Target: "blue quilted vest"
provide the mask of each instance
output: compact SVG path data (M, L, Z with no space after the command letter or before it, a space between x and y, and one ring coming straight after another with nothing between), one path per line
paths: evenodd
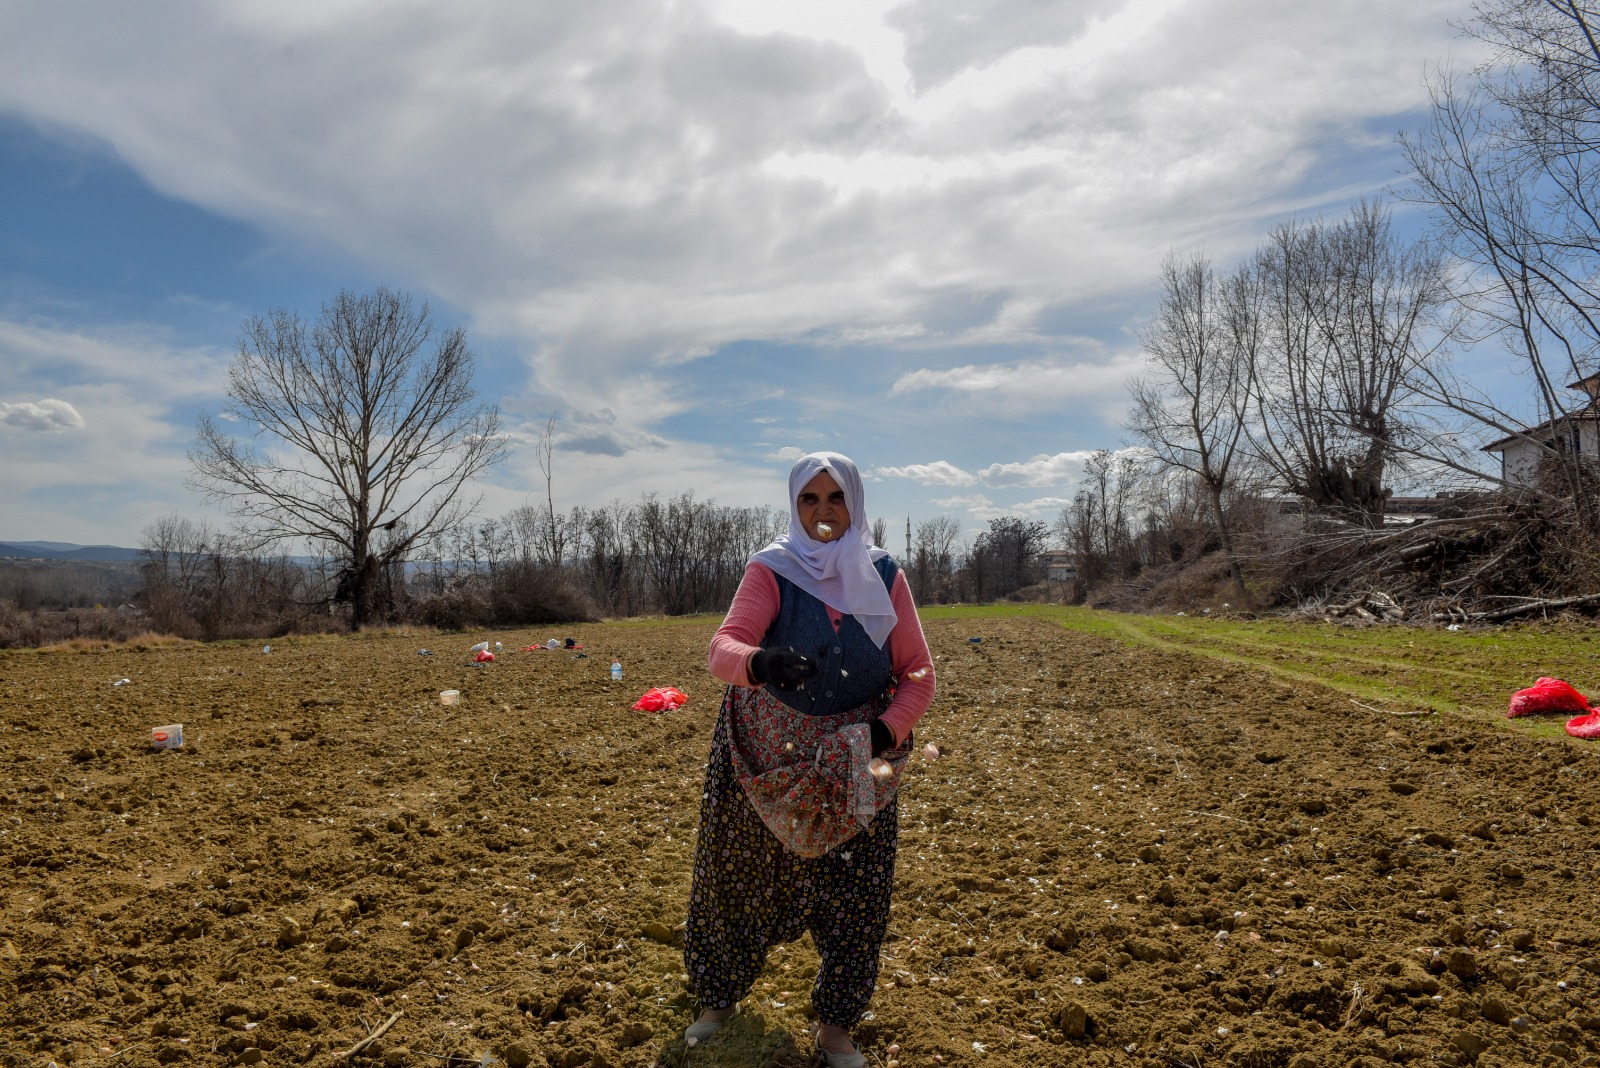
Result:
M806 682L804 690L786 692L767 686L769 694L802 714L822 716L843 713L879 697L888 688L893 667L888 649L876 646L853 615L844 614L837 634L834 630L824 603L783 577L776 575L780 596L780 611L761 641L764 648L788 645L817 661L820 674ZM890 591L899 567L891 557L884 557L873 565Z

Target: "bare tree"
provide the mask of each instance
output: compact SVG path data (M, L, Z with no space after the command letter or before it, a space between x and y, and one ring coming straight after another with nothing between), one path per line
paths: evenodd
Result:
M1241 595L1244 591L1242 574L1223 502L1244 442L1262 328L1259 281L1248 267L1221 281L1205 256L1197 255L1182 263L1170 258L1162 266L1163 293L1154 320L1144 333L1146 372L1131 384L1132 405L1128 428L1162 465L1191 473L1208 494L1212 523L1225 557L1229 581Z
M1424 130L1401 138L1416 180L1408 196L1433 210L1438 231L1470 271L1458 297L1474 312L1484 334L1505 344L1528 370L1534 385L1534 420L1512 418L1503 398L1494 403L1476 397L1443 395L1439 399L1467 413L1496 436L1518 437L1545 450L1545 463L1589 530L1600 526L1600 503L1594 500L1583 458L1565 446L1568 435L1529 436L1531 421L1549 425L1566 417L1562 388L1568 379L1583 380L1596 372L1600 348L1600 20L1590 5L1570 0L1498 0L1480 5L1465 29L1492 47L1494 56L1465 79L1440 74L1432 83L1432 121Z
M1389 209L1363 200L1343 219L1333 224L1289 222L1275 229L1255 259L1266 322L1256 365L1259 412L1253 444L1287 491L1353 521L1376 525L1383 514L1392 469L1408 455L1407 440L1417 437L1409 407L1415 397L1419 369L1430 366L1449 330L1434 327L1447 296L1441 259L1424 245L1404 242L1393 234Z
M559 568L562 564L567 542L566 532L554 508L553 493L553 469L554 434L556 418L552 413L548 418L541 431L535 452L539 466L545 478L547 489L547 509L545 515L545 557L552 566Z
M990 520L989 528L977 536L967 559L967 568L978 600L989 600L1006 596L1039 580L1038 556L1047 547L1048 527L1042 522L1014 516L1002 516Z
M915 531L914 548L909 562L915 598L920 603L948 602L953 597L952 584L961 536L960 524L952 517L942 515L917 524Z
M1086 489L1096 502L1098 521L1095 531L1098 550L1106 560L1125 570L1132 545L1133 506L1139 495L1150 456L1142 449L1100 450L1093 451L1084 464Z
M250 436L241 442L208 415L202 415L190 458L197 487L227 503L251 535L266 542L307 541L342 561L350 595L352 631L367 623L379 575L421 539L465 520L478 502L463 495L467 484L504 455L497 408L476 403L472 382L473 360L462 329L436 330L427 306L415 307L409 296L381 288L368 295L341 292L311 325L283 309L249 320L228 377L229 419L244 422Z

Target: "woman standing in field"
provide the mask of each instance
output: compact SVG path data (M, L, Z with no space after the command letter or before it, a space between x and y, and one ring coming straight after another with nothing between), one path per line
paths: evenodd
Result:
M863 1016L874 990L890 907L897 841L897 790L915 727L936 692L931 659L905 577L887 552L873 546L866 529L863 485L854 463L840 454L819 451L801 458L790 471L788 531L752 557L724 622L710 644L709 669L729 684L713 736L694 865L684 959L702 1013L685 1034L696 1043L712 1036L750 991L770 948L810 932L821 962L811 995L818 1020L817 1048L828 1068L859 1068L866 1063L848 1033Z

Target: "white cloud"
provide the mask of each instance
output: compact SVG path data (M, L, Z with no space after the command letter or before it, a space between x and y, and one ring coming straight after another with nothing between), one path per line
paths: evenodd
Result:
M807 454L806 450L792 446L786 446L767 454L767 460L779 461L792 464Z
M1011 513L1009 509L998 505L988 497L982 494L972 494L933 499L931 503L941 508L952 510L965 515L970 519L985 523L989 520Z
M1013 363L969 364L943 369L922 368L899 375L891 387L890 396L902 396L920 392L941 392L958 396L962 404L986 411L1006 410L1037 411L1056 409L1075 404L1101 404L1113 399L1120 403L1124 398L1126 382L1139 366L1140 356L1126 352L1101 363L1036 360Z
M145 325L116 324L92 330L41 322L20 322L0 318L0 382L10 393L32 384L53 389L63 383L125 382L134 392L171 400L215 395L222 390L224 371L232 354L215 349L175 345L158 329Z
M0 403L0 423L28 431L49 433L72 429L82 429L86 424L80 413L68 402L53 398L47 398L36 402Z
M936 325L949 289L1007 294L1005 335L1025 335L1039 310L1067 298L1086 307L1147 282L1166 250L1202 238L1220 259L1254 242L1264 217L1350 189L1326 160L1342 146L1369 147L1369 125L1425 103L1420 71L1451 45L1458 0L1349 0L1306 6L1267 0L1098 0L1094 3L836 0L794 8L740 0L658 4L637 0L558 6L487 0L469 9L350 0L334 5L236 3L211 7L154 0L79 18L69 4L12 9L0 42L0 108L103 140L161 189L305 246L334 246L448 298L486 329L531 338L541 385L580 408L617 407L625 390L652 385L670 402L671 381L622 373L694 358L730 340L810 335L937 344L952 331ZM1369 189L1392 176L1386 164L1356 180Z
M943 459L932 463L907 465L898 467L878 467L873 470L872 477L907 478L924 485L937 486L966 486L975 484L978 480L976 476Z
M1061 511L1072 503L1071 498L1051 497L1039 498L1011 505L1011 511L1047 521L1053 521Z
M53 394L47 401L0 404L0 436L8 461L0 467L0 500L7 501L1 537L40 537L126 544L157 516L174 510L201 511L201 502L183 492L196 403L220 393L227 353L170 344L149 328L116 325L90 330L0 319L0 395ZM71 430L67 433L37 433L49 429Z
M996 463L982 469L980 474L986 484L994 486L1017 486L1036 487L1066 485L1078 481L1082 475L1084 462L1092 453L1087 450L1036 455L1026 461L1015 463Z

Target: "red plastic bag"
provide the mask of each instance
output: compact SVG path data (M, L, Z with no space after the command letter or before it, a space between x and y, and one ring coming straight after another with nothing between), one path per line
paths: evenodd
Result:
M1571 736L1585 739L1600 738L1600 709L1592 710L1587 714L1571 718L1566 725L1566 732Z
M1507 713L1508 719L1530 714L1551 713L1575 714L1589 712L1589 700L1569 684L1559 679L1541 676L1534 686L1517 691L1511 698Z
M653 712L674 710L684 704L688 698L682 691L672 687L654 687L642 695L632 708L636 710Z
M480 650L474 658L475 662L480 663L491 662L495 660L495 654L486 650Z

